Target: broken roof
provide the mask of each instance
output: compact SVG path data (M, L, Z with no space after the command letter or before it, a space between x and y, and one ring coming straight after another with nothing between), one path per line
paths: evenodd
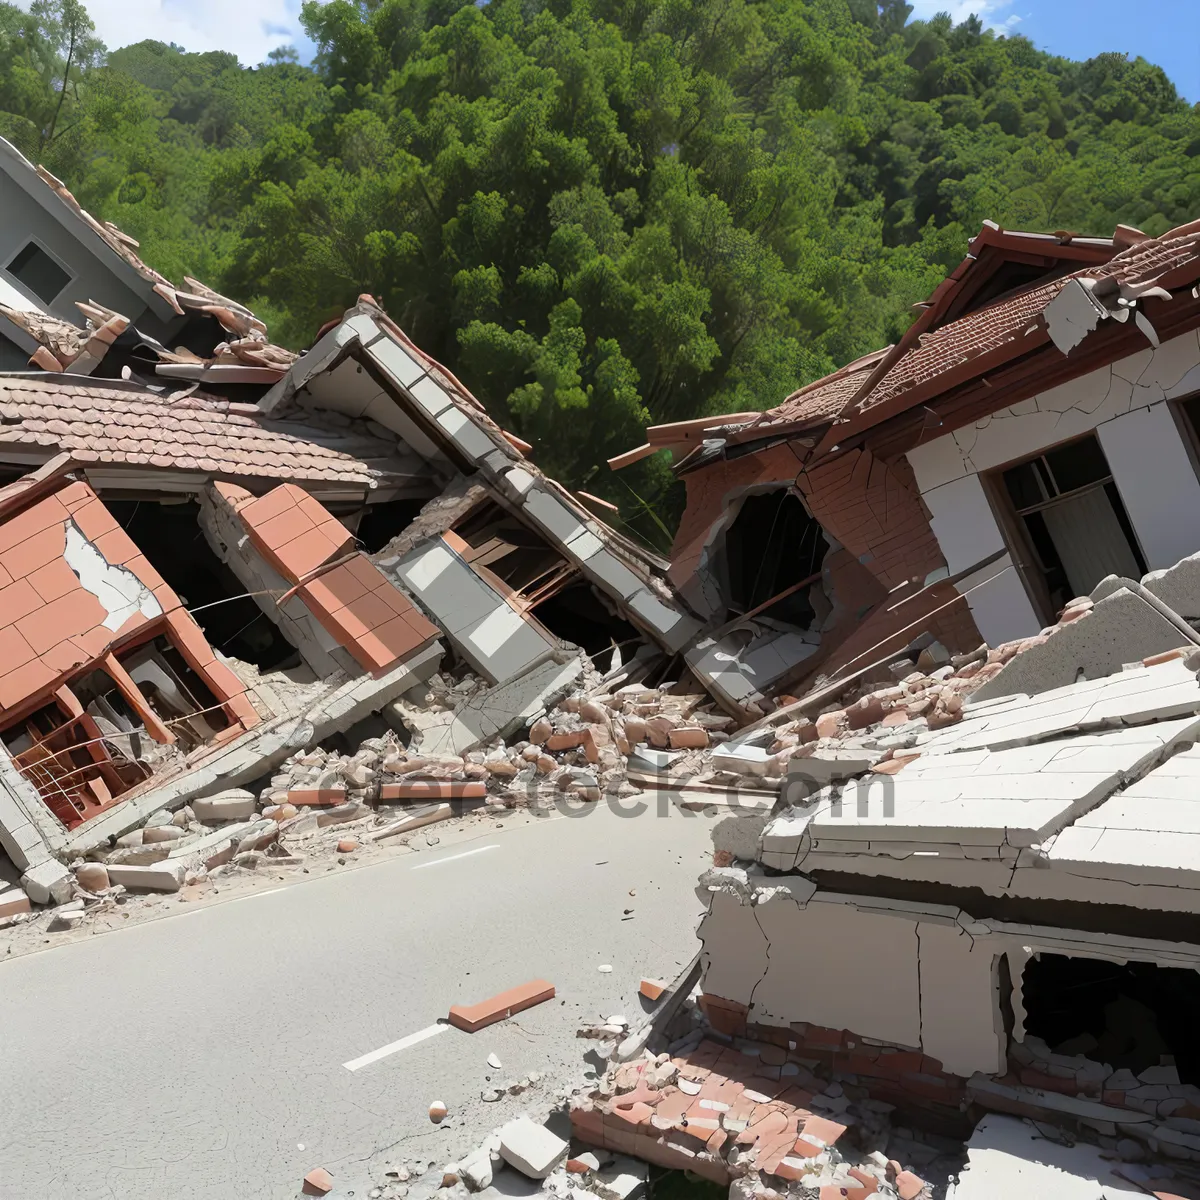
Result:
M729 446L764 435L830 427L814 453L831 451L837 442L902 413L1000 365L1050 345L1045 310L1072 280L1083 281L1100 291L1115 284L1124 302L1134 306L1146 292L1161 298L1200 279L1200 222L1182 226L1156 239L1121 225L1112 238L1081 238L1069 233L1039 234L1006 231L989 221L971 242L967 256L919 307L922 313L896 345L863 357L798 390L777 406L731 430L728 423L746 414L659 426L647 445L610 460L610 468L619 469L658 449L671 448L693 468L721 456L715 453L696 460L688 452L707 439L720 436Z
M225 476L358 485L367 490L412 467L398 456L395 445L370 435L359 422L342 427L309 412L303 421L268 420L252 405L237 404L199 394L163 396L135 384L112 381L93 381L69 375L0 376L0 450L68 452L77 463L167 468Z
M824 790L767 826L762 843L764 864L781 870L812 869L819 855L823 866L869 874L891 872L871 864L924 856L933 864L949 858L1040 868L1044 887L1047 866L1071 875L1195 888L1200 882L1200 821L1193 798L1200 771L1200 753L1193 745L1200 733L1200 688L1193 662L1177 658L1029 696L1020 694L965 705L961 722L919 740L919 755L886 781L870 774L839 791ZM1022 894L1023 881L1006 873L1000 891ZM980 873L973 884L992 891Z

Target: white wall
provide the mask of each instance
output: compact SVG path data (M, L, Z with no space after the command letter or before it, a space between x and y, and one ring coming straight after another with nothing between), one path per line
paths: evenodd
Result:
M1191 458L1167 403L1159 403L1148 408L1141 408L1101 425L1096 432L1150 570L1167 568L1200 549L1200 485Z
M930 490L923 496L931 514L931 525L952 576L1004 547L1003 535L994 517L978 476L970 473ZM993 646L1038 632L1040 623L1009 555L1005 553L1003 558L962 580L959 585L960 592L967 593L967 603L984 638Z
M1169 565L1200 548L1200 485L1166 401L1200 391L1200 332L1193 331L1054 388L910 450L907 455L923 497L934 517L933 526L952 574L1000 547L1003 539L976 477L981 474L1095 430L1108 457L1117 486L1151 568ZM968 599L982 635L992 644L1037 632L1040 623L1014 569Z

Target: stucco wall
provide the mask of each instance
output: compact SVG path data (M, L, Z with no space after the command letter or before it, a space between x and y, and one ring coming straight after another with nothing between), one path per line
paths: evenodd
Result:
M977 476L1095 430L1150 570L1166 567L1200 548L1200 482L1167 402L1200 391L1200 333L1194 331L1034 396L909 451L907 457L950 572L958 572L1005 544ZM992 644L1037 632L1040 622L1015 570L1008 570L968 599L982 634ZM982 574L992 576L1011 561L1006 557Z
M91 299L124 315L134 322L140 321L146 312L146 303L124 284L115 272L120 268L120 260L98 237L94 238L99 255L112 255L111 268L23 189L0 171L0 208L5 218L0 224L0 271L32 236L67 267L74 277L50 304L38 301L49 312L68 321L78 322L82 319L73 301ZM47 194L54 203L60 203L47 188ZM21 287L16 281L10 280L14 287Z

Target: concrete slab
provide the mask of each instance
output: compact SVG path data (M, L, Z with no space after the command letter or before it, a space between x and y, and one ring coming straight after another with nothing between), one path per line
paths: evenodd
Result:
M1044 1137L1033 1124L1008 1116L989 1114L980 1122L967 1144L967 1161L956 1183L950 1185L946 1200L1010 1200L1017 1196L1027 1200L1144 1200L1146 1192L1116 1174L1111 1155L1099 1147L1081 1143L1070 1145Z
M917 759L894 777L875 776L849 784L840 795L821 798L810 819L814 835L850 841L903 841L997 846L1034 846L1081 817L1126 782L1149 770L1174 746L1194 740L1200 732L1200 718L1187 718L989 752Z

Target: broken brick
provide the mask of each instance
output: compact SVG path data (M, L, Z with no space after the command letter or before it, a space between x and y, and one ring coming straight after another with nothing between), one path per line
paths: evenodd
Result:
M465 1006L457 1005L450 1007L448 1018L451 1024L467 1032L473 1032L555 997L555 986L543 980L535 980L508 990L474 1005Z
M323 1168L315 1168L304 1177L302 1190L305 1195L325 1196L332 1189L334 1185L333 1178L328 1171Z
M314 788L293 788L288 791L288 803L297 807L308 807L338 805L343 804L346 798L345 788L340 786Z
M418 799L462 799L483 798L487 795L486 785L483 781L429 780L411 780L403 782L382 785L380 791L380 800L385 801Z
M653 1002L657 1001L667 989L667 985L661 981L650 979L642 979L639 986L639 991L640 995Z

